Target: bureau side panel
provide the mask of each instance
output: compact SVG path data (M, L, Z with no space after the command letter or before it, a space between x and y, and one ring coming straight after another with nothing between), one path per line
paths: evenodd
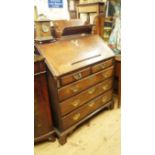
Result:
M58 98L57 87L57 79L55 79L47 67L48 86L49 90L50 101L52 113L54 122L53 123L56 128L60 130L61 130L61 123L62 125L60 117L61 116L60 114L60 110Z

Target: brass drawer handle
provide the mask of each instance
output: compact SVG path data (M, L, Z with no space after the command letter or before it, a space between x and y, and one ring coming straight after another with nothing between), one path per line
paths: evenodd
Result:
M107 98L105 97L103 97L102 100L103 103L107 101Z
M87 92L89 93L87 94L93 94L95 90L95 88L93 88Z
M75 107L76 107L80 104L80 100L77 100L71 103L71 105Z
M72 119L75 121L77 121L80 117L81 116L80 113L78 113L74 115Z
M96 102L93 102L88 105L90 107L94 107L95 103Z
M77 73L72 76L77 80L81 79L82 77L81 73Z
M108 89L108 83L106 86L105 84L102 88L104 91Z
M106 68L105 67L105 64L101 64L100 67L102 69Z
M76 87L70 89L75 93L79 91L80 90Z

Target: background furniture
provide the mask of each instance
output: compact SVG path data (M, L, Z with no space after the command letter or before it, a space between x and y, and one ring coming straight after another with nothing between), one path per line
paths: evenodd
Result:
M115 58L115 76L118 80L118 91L117 89L118 95L118 107L122 106L121 105L121 55L116 55Z
M103 39L104 33L104 21L105 19L104 14L100 14L96 16L94 20L94 26L95 24L93 31L94 34L99 34Z
M68 7L70 18L71 19L76 19L77 17L77 13L76 8L79 3L79 0L68 0Z
M104 30L103 37L104 41L107 41L108 43L109 38L113 28L113 22L114 24L113 17L109 16L110 17L105 17L104 20L104 28L103 32Z
M111 108L113 107L113 83L114 65L113 67L114 58L113 60L114 55L113 51L108 47L98 35L87 35L85 36L73 36L64 38L54 43L40 44L36 44L36 47L41 55L43 55L46 59L46 63L48 67L48 81L50 93L52 109L52 112L54 120L55 130L59 138L60 144L65 144L67 135L71 132L78 126L85 121L93 116L106 107Z
M48 91L47 84L46 70L44 60L42 56L39 56L35 55L34 60L34 141L35 143L38 142L45 140L49 140L53 141L55 140L51 114L50 107Z
M96 2L98 3L94 3L82 4L77 5L77 18L80 18L80 14L83 13L87 14L87 23L92 24L90 21L90 14L93 13L97 16L101 17L98 15L103 14L102 16L105 15L105 3L101 2ZM102 32L103 33L102 29L101 31L99 28L99 27L103 28L103 23L99 21L101 21L100 17L95 23L96 23L96 25L98 28L96 28L95 34L100 34L98 35L103 36Z

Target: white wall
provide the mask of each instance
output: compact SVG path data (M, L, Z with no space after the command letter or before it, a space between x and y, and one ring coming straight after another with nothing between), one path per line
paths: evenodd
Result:
M69 15L68 8L67 0L63 0L63 8L49 8L48 5L48 0L34 0L34 5L37 6L38 15L41 14L42 14L46 15L49 19L53 20L62 19L69 19Z

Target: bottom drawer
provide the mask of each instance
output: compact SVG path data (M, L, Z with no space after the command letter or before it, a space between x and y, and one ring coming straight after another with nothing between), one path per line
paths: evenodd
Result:
M68 128L72 125L76 123L81 120L89 114L96 110L101 106L105 104L112 99L112 90L109 90L109 91L103 94L91 101L74 111L66 116L62 118L62 128L63 130Z

